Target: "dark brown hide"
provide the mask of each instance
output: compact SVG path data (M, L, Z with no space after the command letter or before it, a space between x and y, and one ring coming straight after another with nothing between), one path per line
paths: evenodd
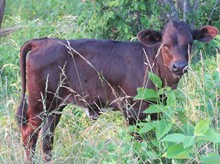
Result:
M166 26L163 31L145 30L141 31L138 36L140 42L125 42L105 40L86 39L76 40L65 40L42 38L44 39L34 39L27 42L22 46L20 55L20 64L22 83L22 100L17 112L17 119L21 129L23 141L26 149L27 159L31 161L31 155L33 155L39 132L42 128L44 158L47 162L51 159L51 155L53 140L53 134L60 118L62 109L69 103L77 105L89 110L89 115L95 119L103 108L110 107L123 112L129 124L133 124L138 120L142 120L147 116L141 112L148 107L149 103L132 100L138 87L142 87L156 89L155 85L148 79L147 72L151 71L159 76L162 80L164 86L169 86L175 89L180 78L186 70L188 62L188 52L194 39L204 42L208 42L216 36L219 31L214 27L208 25L196 30L191 30L185 22L169 22ZM27 105L25 96L26 92L26 86L28 94Z

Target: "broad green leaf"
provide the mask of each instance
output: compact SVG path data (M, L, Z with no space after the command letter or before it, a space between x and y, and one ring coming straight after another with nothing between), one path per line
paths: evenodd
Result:
M140 129L138 133L141 133L139 134L143 133L142 134L145 133L146 133L154 129L155 128L153 124L151 123L143 123L141 128Z
M145 3L141 2L143 3L140 3L140 6L139 6L141 10L146 11L147 10L146 7Z
M160 78L156 75L151 72L148 71L148 75L150 80L159 88L163 87L162 86L162 82Z
M167 105L170 106L174 106L176 102L176 97L174 91L169 91L167 94Z
M203 144L207 144L208 141L203 139L200 137L196 137L196 145L197 147L201 147L205 145ZM198 138L199 138L199 139L198 140Z
M186 148L194 145L195 141L195 137L193 136L185 136L184 141L183 139L183 144L184 148Z
M129 31L128 27L127 26L124 28L124 32L127 34Z
M155 147L159 148L160 143L155 139L154 139L152 140L151 141L152 145Z
M194 135L199 136L204 136L204 135L208 129L209 128L210 120L208 117L207 119L199 121L196 125L194 131Z
M165 93L166 89L167 88L161 88L157 91L158 93L158 95L163 95ZM164 95L164 97L165 97L165 96Z
M149 100L156 101L158 97L158 95L156 91L152 89L144 88L138 88L137 91L138 93L135 97L135 99L140 99Z
M154 121L150 122L152 126L156 129L157 126L159 121L157 120L158 121Z
M150 159L158 159L158 157L156 153L152 151L147 151L146 154Z
M171 121L168 121L164 119L161 119L161 120L157 122L156 129L156 136L157 140L159 140L165 135L169 132L172 127L172 125L173 125Z
M163 106L162 105L158 105L154 104L156 105L151 105L144 111L142 112L147 114L156 113L161 113L163 110Z
M184 149L184 147L183 146L178 144L179 145L174 145L168 148L167 152L162 156L172 159L170 158L175 159L188 159L192 157L190 156L191 150L189 149Z
M194 128L191 124L187 123L186 123L182 126L181 125L181 129L188 135L186 136L194 136Z
M201 158L201 164L219 164L220 162L220 155L216 154L209 154L211 155L203 156Z
M179 133L172 133L174 134L170 134L164 137L161 141L164 142L173 142L178 143L183 142L185 137L187 137L183 134Z
M214 142L215 143L220 143L220 134L215 132L213 129L208 129L204 135L205 136L201 136L201 139Z
M128 126L129 133L130 132L137 132L137 126L135 125L130 125L132 126Z

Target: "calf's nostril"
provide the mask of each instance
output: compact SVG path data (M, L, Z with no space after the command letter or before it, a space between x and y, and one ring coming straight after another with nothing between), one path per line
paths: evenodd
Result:
M187 72L188 68L187 63L173 63L172 66L172 70L173 72L178 74L182 74L186 72Z
M172 69L173 71L177 71L178 70L178 66L177 66L174 64L173 63Z

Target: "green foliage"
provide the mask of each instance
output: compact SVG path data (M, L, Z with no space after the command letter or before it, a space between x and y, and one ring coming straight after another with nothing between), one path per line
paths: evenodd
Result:
M148 75L150 80L155 84L157 88L161 88L162 86L162 82L160 78L151 72L148 71Z
M203 25L205 21L206 23L218 27L220 26L220 22L218 21L220 18L219 12L220 8L219 2L216 4L217 1L216 0L212 1L209 1L201 0L200 5L195 14L195 12L191 15L192 17L189 16L189 18L193 19L197 25Z
M139 31L145 27L157 29L162 25L157 21L155 21L158 14L159 8L157 4L159 2L151 1L146 1L142 0L138 1L131 1L117 0L113 1L109 0L107 1L97 0L93 2L87 1L79 5L80 12L78 22L79 25L83 27L81 35L84 36L95 38L109 39L109 38L117 40L130 40L134 38ZM153 10L147 10L147 6L154 8Z
M196 136L204 136L204 135L209 128L210 121L207 117L207 119L199 121L196 125L195 127L194 134Z
M138 99L146 99L152 101L156 101L158 97L158 94L155 90L146 88L138 88L137 91L138 94L137 95L135 98Z
M197 121L187 119L188 114L193 114L189 111L183 108L187 108L187 100L188 99L176 96L178 94L184 94L174 90L170 90L170 88L159 88L157 92L150 89L145 89L139 88L136 98L146 100L155 101L157 104L152 105L143 112L149 114L156 113L162 116L160 120L149 122L148 118L146 123L139 123L137 128L133 127L129 129L133 132L139 133L141 137L147 140L149 147L151 147L158 156L157 160L165 158L180 162L193 161L205 163L210 162L210 163L215 162L220 158L218 149L220 142L219 123L215 121L219 116L219 100L217 98L220 93L219 87L220 73L218 69L219 62L217 64L213 57L213 60L207 60L201 61L203 65L198 67L196 66L195 72L189 73L199 77L201 72L203 76L202 80L199 84L201 88L197 88L197 92L202 96L200 105L196 106L196 112L204 112L205 108L205 115L196 118ZM154 75L153 81L151 74L151 82L152 80L156 86L160 79ZM166 95L166 104L160 101L162 95ZM179 105L178 102L179 101L186 105ZM211 117L215 122L211 123ZM191 96L189 91L187 96ZM213 155L213 159L209 158ZM205 69L208 72L204 72ZM196 87L195 83L193 87ZM194 97L196 95L192 93Z

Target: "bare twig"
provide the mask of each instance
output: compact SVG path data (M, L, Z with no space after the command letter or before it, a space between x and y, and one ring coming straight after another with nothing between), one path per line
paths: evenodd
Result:
M207 20L210 20L213 14L215 9L216 9L217 3L218 5L219 0L216 0L216 1L209 16L209 19Z
M188 3L187 5L188 1L186 0L184 0L183 7L183 21L186 22L187 15L188 9L187 7Z
M22 26L18 26L20 27L16 27L4 29L0 30L0 37L4 36L16 31L17 30L21 28L25 28Z
M175 2L172 0L167 0L171 8L171 13L172 11L171 16L170 18L174 20L179 20L178 13L176 8L174 4Z

